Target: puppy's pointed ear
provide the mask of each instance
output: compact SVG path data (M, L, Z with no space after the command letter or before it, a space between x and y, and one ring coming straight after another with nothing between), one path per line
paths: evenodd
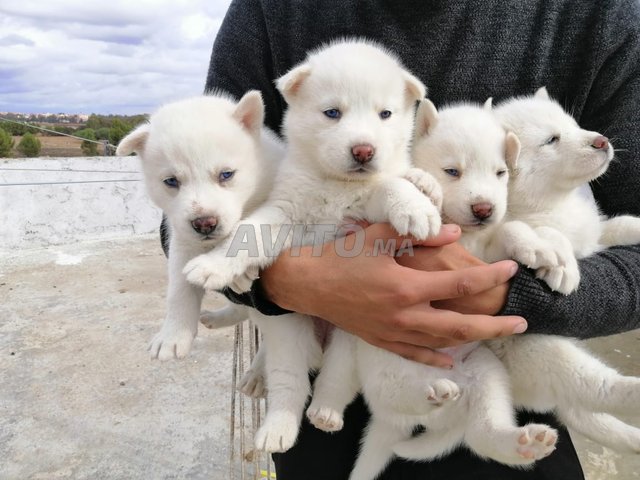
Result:
M492 111L493 107L493 97L489 97L484 103L483 106L484 110L488 111Z
M542 99L545 100L549 100L550 98L549 94L546 88L544 86L540 88L534 93L534 98Z
M303 82L311 73L311 66L306 63L294 68L276 80L276 86L287 102L288 104L294 98Z
M146 123L139 126L123 138L122 138L117 147L116 152L116 156L127 156L134 152L140 154L146 145L150 131L150 125Z
M417 138L430 134L437 124L438 122L438 113L434 104L428 99L423 99L420 103L416 112L415 129L414 137Z
M505 144L505 157L507 165L510 171L513 172L517 169L517 162L520 152L521 148L521 144L518 138L515 133L510 131L506 133Z
M242 97L238 103L232 117L238 121L253 135L259 135L263 124L264 116L264 106L261 94L258 90L251 90Z
M410 103L414 105L416 101L421 101L425 98L426 94L426 88L424 84L416 77L410 73L404 70L405 85L407 98Z

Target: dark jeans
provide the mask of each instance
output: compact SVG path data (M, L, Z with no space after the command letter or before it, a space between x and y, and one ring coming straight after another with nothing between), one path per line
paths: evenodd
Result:
M420 463L395 459L377 479L385 480L584 480L584 476L575 450L566 429L551 415L534 414L529 412L520 412L517 419L521 425L528 423L546 423L557 429L559 433L557 448L550 456L535 463L534 467L527 470L512 468L493 461L481 459L465 448L460 448L446 457L433 461ZM350 405L345 413L345 424L342 431L330 434L318 430L305 420L302 426L296 445L287 452L273 455L278 480L347 480L356 458L363 428L368 423L369 413L363 400L360 396Z

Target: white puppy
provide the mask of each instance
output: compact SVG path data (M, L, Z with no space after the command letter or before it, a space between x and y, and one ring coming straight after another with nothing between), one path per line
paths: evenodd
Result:
M182 270L189 260L209 250L227 236L241 219L263 202L270 190L275 170L284 153L284 145L273 133L262 127L264 111L260 92L250 91L238 102L223 94L195 97L171 103L162 107L150 117L149 122L137 128L123 139L117 149L117 155L127 155L135 151L140 157L147 191L153 202L162 209L168 220L170 245L168 259L169 281L167 299L167 314L161 330L154 338L149 346L152 356L163 360L184 357L189 351L196 333L204 289L187 282ZM247 316L245 308L237 306L231 306L216 314L205 314L203 320L236 321Z
M341 41L310 53L306 60L278 79L277 86L289 105L283 122L288 145L288 152L279 172L269 201L239 226L234 237L211 252L189 262L185 269L188 280L206 288L218 289L235 281L249 269L267 266L281 250L291 244L293 235L297 235L296 243L320 245L334 236L343 218L364 218L373 221L389 221L399 233L424 238L440 230L440 218L436 206L411 183L400 176L416 174L410 170L409 147L413 125L415 103L426 95L423 84L404 69L396 59L383 49L362 41ZM319 366L322 352L309 317L297 314L266 318L253 310L251 317L262 331L266 357L266 374L268 409L265 420L255 439L257 448L269 451L284 451L291 447L296 439L305 403L310 391L308 371ZM437 192L437 184L426 179L426 190Z
M579 187L605 173L614 152L607 139L598 133L583 130L542 87L534 96L515 98L497 107L495 112L505 127L517 133L522 145L517 172L510 181L507 235L502 237L512 251L529 258L541 277L548 281L551 287L568 293L578 285L579 276L574 256L582 258L610 245L640 243L640 219L630 216L602 219L595 205L578 192ZM536 411L555 411L559 418L571 428L604 445L622 451L640 452L640 430L622 422L608 413L637 413L640 402L640 379L621 375L595 358L571 339L544 335L523 335L489 342L490 347L502 359L510 374L515 404Z
M520 428L515 421L507 373L502 364L488 348L477 343L449 350L456 361L453 370L447 371L413 362L373 346L337 329L325 354L322 367L315 384L313 399L307 413L310 421L323 430L339 430L342 426L342 412L360 388L373 415L363 440L360 453L349 480L375 479L394 454L421 460L436 459L463 443L479 455L512 465L528 465L552 452L558 434L547 425L531 424ZM515 167L519 146L516 136L506 132L492 114L479 106L464 105L447 108L438 113L432 103L425 99L418 110L413 158L416 165L424 169L439 181L443 189L442 220L459 224L464 231L463 240L468 247L482 245L506 213L508 170ZM411 439L412 430L419 425L426 427L426 433Z

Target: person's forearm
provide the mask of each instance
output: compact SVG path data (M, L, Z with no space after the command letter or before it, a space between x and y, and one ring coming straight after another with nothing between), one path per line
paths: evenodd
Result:
M599 253L580 261L581 283L577 291L567 296L552 292L545 284L536 279L533 271L522 268L512 281L506 305L500 313L506 315L522 315L529 323L528 333L552 334L582 338L590 338L628 331L640 327L640 246L615 247Z

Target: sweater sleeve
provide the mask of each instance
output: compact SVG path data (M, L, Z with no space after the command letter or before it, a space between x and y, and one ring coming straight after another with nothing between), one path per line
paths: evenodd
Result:
M608 172L593 183L592 188L595 198L604 214L610 216L623 214L640 215L640 78L640 4L636 1L624 0L615 2L604 2L608 7L603 12L603 26L600 31L602 39L600 56L597 60L597 70L585 106L578 121L585 128L606 134L612 141L616 154ZM536 279L533 272L523 268L513 281L503 314L520 314L528 320L530 333L543 333L588 338L619 333L640 327L640 245L609 248L580 261L581 285L575 293L565 296L550 291L547 286ZM611 8L612 3L618 8Z

